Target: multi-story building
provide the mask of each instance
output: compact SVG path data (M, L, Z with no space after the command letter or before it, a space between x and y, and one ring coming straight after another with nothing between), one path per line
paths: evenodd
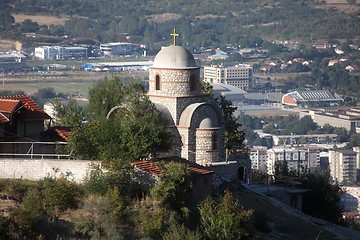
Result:
M329 144L334 144L338 142L338 135L336 134L311 134L309 135L274 135L272 136L274 143L274 145L283 145L298 144L302 144L306 143L311 144L320 144L324 143Z
M340 203L341 204L344 211L345 212L360 212L360 187L345 186L341 186L342 191Z
M279 161L281 162L286 161L289 170L296 173L300 173L305 170L309 170L309 169L320 165L320 150L318 147L310 146L303 146L299 147L275 147L267 150L267 172L270 176L275 174L276 163Z
M140 47L139 46L132 43L122 42L114 42L112 43L108 43L100 44L100 50L104 55L105 56L110 56L115 55L119 56L136 55L141 55L142 51L140 51Z
M328 110L322 109L316 110L304 111L300 112L300 118L306 116L310 116L315 123L322 127L327 124L336 127L342 127L349 131L353 133L360 131L360 108L353 108L345 111L343 110Z
M26 56L23 54L19 52L4 52L6 53L0 52L0 74L4 74L4 72L9 71L21 69L26 67L26 63L25 65L26 60Z
M204 67L204 79L206 82L219 84L221 83L231 85L245 90L249 89L249 85L252 79L253 74L253 70L251 66L242 64L238 64L240 65L225 67L227 66L208 66Z
M341 184L347 182L355 182L357 177L356 170L356 163L357 153L352 150L338 149L336 150L330 150L329 153L329 160L330 174L336 184L340 183Z
M254 147L250 149L250 157L252 169L257 169L262 172L265 173L266 173L267 169L267 147L261 146L254 146Z
M66 46L67 47L59 46L43 46L35 48L35 52L34 56L39 59L45 59L43 60L50 59L70 59L77 58L75 59L82 58L87 58L87 55L88 49L84 47L80 47Z

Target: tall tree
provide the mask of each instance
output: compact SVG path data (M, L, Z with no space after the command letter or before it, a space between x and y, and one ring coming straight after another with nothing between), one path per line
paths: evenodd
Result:
M239 129L241 129L241 125L234 116L233 114L236 108L231 106L231 101L226 100L224 96L220 96L219 103L221 109L223 114L225 126L225 141L226 153L232 152L236 154L236 150L244 150L244 132ZM227 158L228 158L228 154L227 154Z
M167 123L161 116L161 114L147 97L143 88L140 84L134 83L126 85L122 84L120 78L115 77L101 81L90 90L90 103L87 112L91 114L90 121L81 128L74 131L69 140L69 143L74 154L78 157L84 159L94 159L101 160L113 169L120 169L129 162L138 160L139 158L148 156L152 152L159 149L167 149L169 142L170 134Z

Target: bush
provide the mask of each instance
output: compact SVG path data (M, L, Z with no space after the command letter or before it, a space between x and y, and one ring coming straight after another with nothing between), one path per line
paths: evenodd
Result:
M68 180L64 178L57 179L53 179L48 177L39 182L40 189L43 196L43 200L45 208L50 214L55 214L59 211L63 211L69 208L76 208L79 202L79 198L82 196L82 192L79 186L75 183Z
M199 232L194 232L188 229L183 225L171 225L168 231L167 231L162 235L162 239L165 240L184 240L182 239L191 240L201 240L202 238L202 237Z
M87 195L94 194L105 195L108 189L112 189L115 187L119 188L121 194L127 193L129 189L129 180L127 172L123 171L124 172L116 172L112 171L106 172L102 170L99 166L95 166L90 172L84 181L83 187L85 192Z
M167 164L159 166L165 174L161 178L151 190L151 195L160 200L165 205L170 207L175 210L179 210L186 205L191 196L192 182L190 173L187 165L178 163L167 163Z
M83 205L80 210L81 215L74 219L75 228L75 232L81 234L82 237L86 237L88 239L109 239L114 240L119 239L123 239L120 233L117 228L116 222L113 217L114 206L112 201L106 197L95 195L91 195L85 200Z
M139 234L143 237L149 237L152 239L160 239L162 233L170 226L178 223L178 218L177 214L173 211L164 208L160 201L151 197L149 197L140 201L135 206L136 212L134 213L135 217L134 221L137 227Z
M6 193L17 200L18 201L22 201L23 198L29 189L35 187L37 183L35 182L24 180L7 180L4 184L4 192Z
M203 202L201 204L199 208L200 218L201 225L204 233L208 239L213 240L227 240L250 239L252 235L250 229L250 222L253 211L251 210L243 210L238 200L234 198L230 192L226 190L224 197L222 198L213 199L209 197Z
M12 212L12 216L15 222L22 227L30 229L31 228L35 227L35 226L39 221L42 213L41 196L39 191L35 188L33 188L27 192L23 199L21 206L17 208Z

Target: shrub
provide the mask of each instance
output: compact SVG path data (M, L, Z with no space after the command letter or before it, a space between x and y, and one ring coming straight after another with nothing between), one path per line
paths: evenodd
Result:
M226 240L251 239L250 222L251 217L254 211L250 210L243 210L242 207L237 199L235 199L229 191L225 191L224 197L222 198L213 199L209 197L203 202L201 204L199 208L201 226L204 233L208 239L213 240Z
M136 212L134 213L135 217L134 221L137 227L137 230L142 237L149 237L152 239L160 239L162 233L170 226L178 223L178 217L176 213L163 207L163 206L159 200L152 197L149 197L140 201L135 206Z
M42 212L41 197L40 193L35 187L27 192L23 199L21 206L17 208L12 212L12 216L15 222L22 227L27 228L32 228L39 222L41 215Z
M191 176L187 166L183 164L177 163L167 163L166 165L158 165L165 173L157 183L151 190L151 195L162 201L161 202L165 205L169 206L175 210L179 210L186 205L188 200L190 199L190 195L192 186Z
M106 197L95 195L91 195L85 200L83 205L80 210L81 215L74 219L75 229L76 232L89 239L109 239L114 240L119 239L123 239L120 233L117 228L116 222L113 218L113 208L114 206L112 201Z
M126 193L129 188L129 180L128 175L126 171L120 172L110 171L106 172L99 168L101 167L95 166L90 172L84 181L83 187L86 194L94 194L105 195L108 189L112 189L115 187L119 188L121 194Z
M51 214L55 214L59 211L63 211L69 208L76 208L78 204L80 196L83 194L79 186L75 183L63 178L57 179L53 179L48 177L40 181L39 184L43 198L44 205L46 210Z
M188 229L183 225L171 225L168 231L167 231L162 235L162 239L165 240L184 240L182 239L191 240L201 240L202 238L202 236L197 232L198 231L194 232Z

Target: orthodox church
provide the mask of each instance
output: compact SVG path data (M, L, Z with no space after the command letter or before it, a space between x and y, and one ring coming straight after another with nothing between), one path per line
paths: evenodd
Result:
M155 57L153 64L150 68L149 75L149 86L148 97L162 113L164 117L168 120L170 129L172 130L172 148L167 152L157 153L158 157L165 157L176 156L201 165L210 167L216 172L231 178L240 178L239 175L244 180L248 178L248 169L250 169L250 164L239 161L235 159L232 161L226 161L225 152L225 127L221 109L210 95L202 93L200 88L200 68L196 63L194 57L188 50L183 47L176 45L176 39L177 35L174 29L174 44L170 46L162 48Z
M209 95L201 93L200 86L200 67L197 66L193 56L188 50L180 46L172 45L173 46L164 47L156 56L153 64L150 68L149 79L149 90L148 95L151 100L169 121L173 136L173 148L166 155L178 156L205 166L215 162L224 161L225 157L224 144L224 123L221 111L219 107Z

